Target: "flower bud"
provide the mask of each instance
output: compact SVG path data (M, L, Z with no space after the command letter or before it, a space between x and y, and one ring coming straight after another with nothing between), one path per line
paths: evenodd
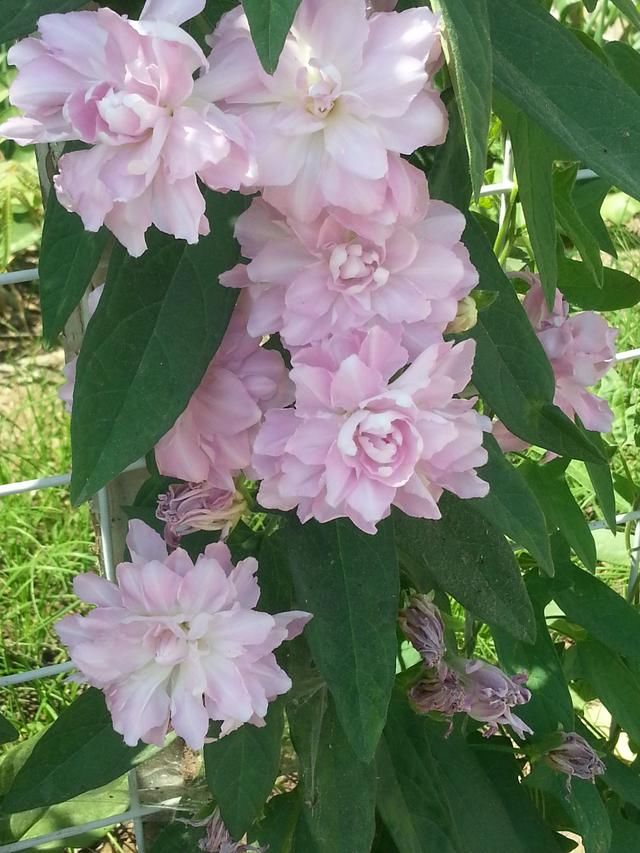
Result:
M594 781L596 776L603 774L607 769L594 750L584 738L575 732L562 733L562 741L560 745L548 751L545 757L546 762L555 770L567 774L569 786L572 775L581 779Z
M519 737L523 738L525 733L533 733L531 729L510 710L515 706L527 703L531 697L530 691L524 686L528 677L526 673L520 673L511 677L495 666L480 660L466 660L463 677L466 695L466 712L474 719L488 724L486 736L497 733L499 725L509 725Z
M437 671L427 674L409 690L409 700L417 712L423 714L436 711L446 716L451 716L466 709L465 690L458 673L443 664Z
M165 523L164 539L172 547L176 547L183 536L198 531L221 531L222 538L226 537L230 531L237 523L247 508L245 499L238 491L234 492L206 484L185 483L170 485L167 493L159 496L156 517Z
M470 330L477 324L478 312L475 299L469 295L460 300L455 319L451 321L445 330L447 334L459 334Z
M248 845L242 842L234 842L231 838L228 831L221 818L219 810L217 808L206 824L206 829L205 834L199 843L200 849L207 853L267 853L268 848L256 846L255 844ZM193 821L193 825L201 825L200 822Z
M444 636L444 625L438 609L427 595L416 594L411 600L406 608L400 612L399 621L402 630L406 637L420 654L425 664L429 667L437 666L440 662L445 651Z

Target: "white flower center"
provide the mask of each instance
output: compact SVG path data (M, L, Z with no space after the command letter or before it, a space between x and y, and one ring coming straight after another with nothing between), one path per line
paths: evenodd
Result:
M360 243L355 242L348 244L338 244L333 247L329 259L329 265L334 283L340 290L353 293L360 292L366 288L376 289L383 286L388 281L389 272L381 263L381 259L377 250L364 248Z
M342 80L340 73L334 65L322 63L311 57L306 68L300 69L298 76L298 88L303 96L306 110L319 119L324 119L331 113L341 92Z

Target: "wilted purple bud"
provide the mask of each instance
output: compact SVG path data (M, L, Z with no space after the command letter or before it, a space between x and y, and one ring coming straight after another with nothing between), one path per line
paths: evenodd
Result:
M511 708L528 702L531 697L530 691L524 686L529 676L524 672L511 677L495 666L480 660L468 660L465 665L464 676L466 699L466 712L474 719L488 724L487 736L497 733L499 725L509 725L519 737L523 738L525 733L534 733L521 719L511 712Z
M575 732L562 733L562 744L548 751L545 756L547 763L555 770L568 775L567 786L570 787L571 776L576 776L581 779L595 781L595 777L604 773L606 768L594 750L584 738Z
M268 847L259 847L255 845L247 845L241 842L234 842L231 838L227 829L222 821L219 810L217 809L206 824L206 831L204 837L199 843L199 847L206 853L267 853Z
M415 710L419 713L439 712L447 716L452 716L456 713L466 710L465 690L461 680L459 674L445 665L441 665L438 670L427 674L409 690L409 698Z
M167 493L159 496L156 517L165 523L164 537L169 546L176 547L183 536L198 531L211 531L220 530L223 539L240 519L246 509L246 502L240 493L214 487L205 483L199 484L171 484Z
M425 664L429 667L437 666L440 662L445 651L444 636L444 625L439 611L428 596L419 594L413 597L406 608L400 612L399 623L404 634L420 654Z

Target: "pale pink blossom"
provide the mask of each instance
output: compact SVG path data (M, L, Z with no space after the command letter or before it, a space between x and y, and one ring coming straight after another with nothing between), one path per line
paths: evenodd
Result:
M609 432L612 426L613 414L606 400L587 390L599 382L615 362L615 342L618 331L609 325L603 316L591 311L569 314L569 305L558 289L551 311L547 306L541 284L537 276L529 273L514 273L527 281L530 286L523 303L526 312L553 368L556 384L554 403L571 419L579 418L587 430ZM523 450L529 445L510 433L503 424L497 424L494 433L503 450Z
M499 726L510 726L521 739L527 733L533 733L531 728L513 712L512 708L528 702L532 695L525 685L529 676L524 672L510 677L496 666L478 659L466 661L463 679L465 687L465 712L477 721L487 723L485 737L497 733Z
M367 16L366 0L302 0L274 75L264 73L252 42L247 19L240 6L223 17L211 38L210 70L202 77L202 89L211 101L224 103L227 109L242 116L256 137L259 178L267 202L300 220L313 221L326 206L342 207L359 214L369 214L384 207L390 155L409 154L421 146L440 144L446 136L447 114L432 83L432 73L441 56L439 18L425 7Z
M453 398L469 383L475 346L471 341L455 346L444 341L426 348L407 368L408 352L400 344L401 330L375 327L367 332L356 331L344 336L337 335L300 350L293 356L291 377L296 387L296 408L269 410L255 442L253 459L254 477L262 480L258 498L263 507L287 510L297 507L301 522L313 518L323 522L346 516L365 532L375 533L377 522L389 515L392 504L411 516L439 519L438 501L444 488L464 498L485 496L489 487L475 472L488 458L482 446L483 430L490 430L490 421L473 410L474 400Z
M196 42L178 25L205 5L201 0L184 3L149 0L139 21L132 21L107 8L41 16L38 37L27 38L10 49L9 60L19 71L10 91L10 101L25 115L0 124L0 134L24 143L77 140L91 147L63 155L54 182L59 201L69 210L79 214L87 230L96 232L104 223L135 257L146 251L145 232L150 225L193 243L210 230L197 177L213 189L230 190L254 181L255 171L249 152L250 135L239 117L228 115L200 95L193 73L207 67L207 60Z
M246 302L242 298L235 309L223 340L201 382L184 411L171 429L158 443L155 449L156 461L161 474L194 483L203 483L230 491L235 491L233 477L249 465L253 441L264 414L269 409L288 405L293 399L293 388L280 353L260 347L260 340L248 335L246 329Z
M225 489L203 483L170 484L166 493L159 495L156 511L156 518L164 523L163 537L170 547L176 547L182 537L198 531L220 531L220 538L225 539L247 510L246 500L239 491Z
M73 397L76 379L77 360L77 356L66 363L63 369L63 373L66 381L58 390L58 397L62 401L67 412L71 413L73 405ZM96 310L104 289L105 285L103 284L90 291L86 301L87 309L87 322L92 317Z
M246 287L252 302L247 326L252 336L279 332L286 345L296 347L321 340L330 334L343 334L375 324L405 324L405 344L412 355L441 338L448 324L456 318L459 302L477 284L478 276L460 239L465 223L464 216L448 204L430 200L422 218L404 217L378 234L378 240L360 234L355 220L346 227L334 213L322 213L314 222L305 224L285 217L261 199L256 199L236 223L236 236L249 263L246 267L240 265L220 278L223 284Z
M210 544L194 563L182 548L168 555L164 539L141 521L130 521L127 543L132 559L117 566L117 585L90 572L76 577L73 590L85 602L96 606L87 616L69 615L57 623L57 630L83 680L104 692L114 728L131 747L141 741L160 745L171 728L194 750L203 747L211 720L221 722L223 735L243 724L263 725L270 701L290 690L291 680L279 666L273 653L283 642L300 634L311 614L296 611L272 615L254 610L261 594L255 575L259 564L251 557L232 565L229 549L223 543Z

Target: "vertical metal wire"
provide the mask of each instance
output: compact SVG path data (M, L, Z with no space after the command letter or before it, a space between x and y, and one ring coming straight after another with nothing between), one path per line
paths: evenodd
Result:
M502 183L512 188L513 186L514 168L511 141L506 136L504 147L502 178ZM507 194L500 194L499 225L502 226L506 217L508 210L508 203Z

